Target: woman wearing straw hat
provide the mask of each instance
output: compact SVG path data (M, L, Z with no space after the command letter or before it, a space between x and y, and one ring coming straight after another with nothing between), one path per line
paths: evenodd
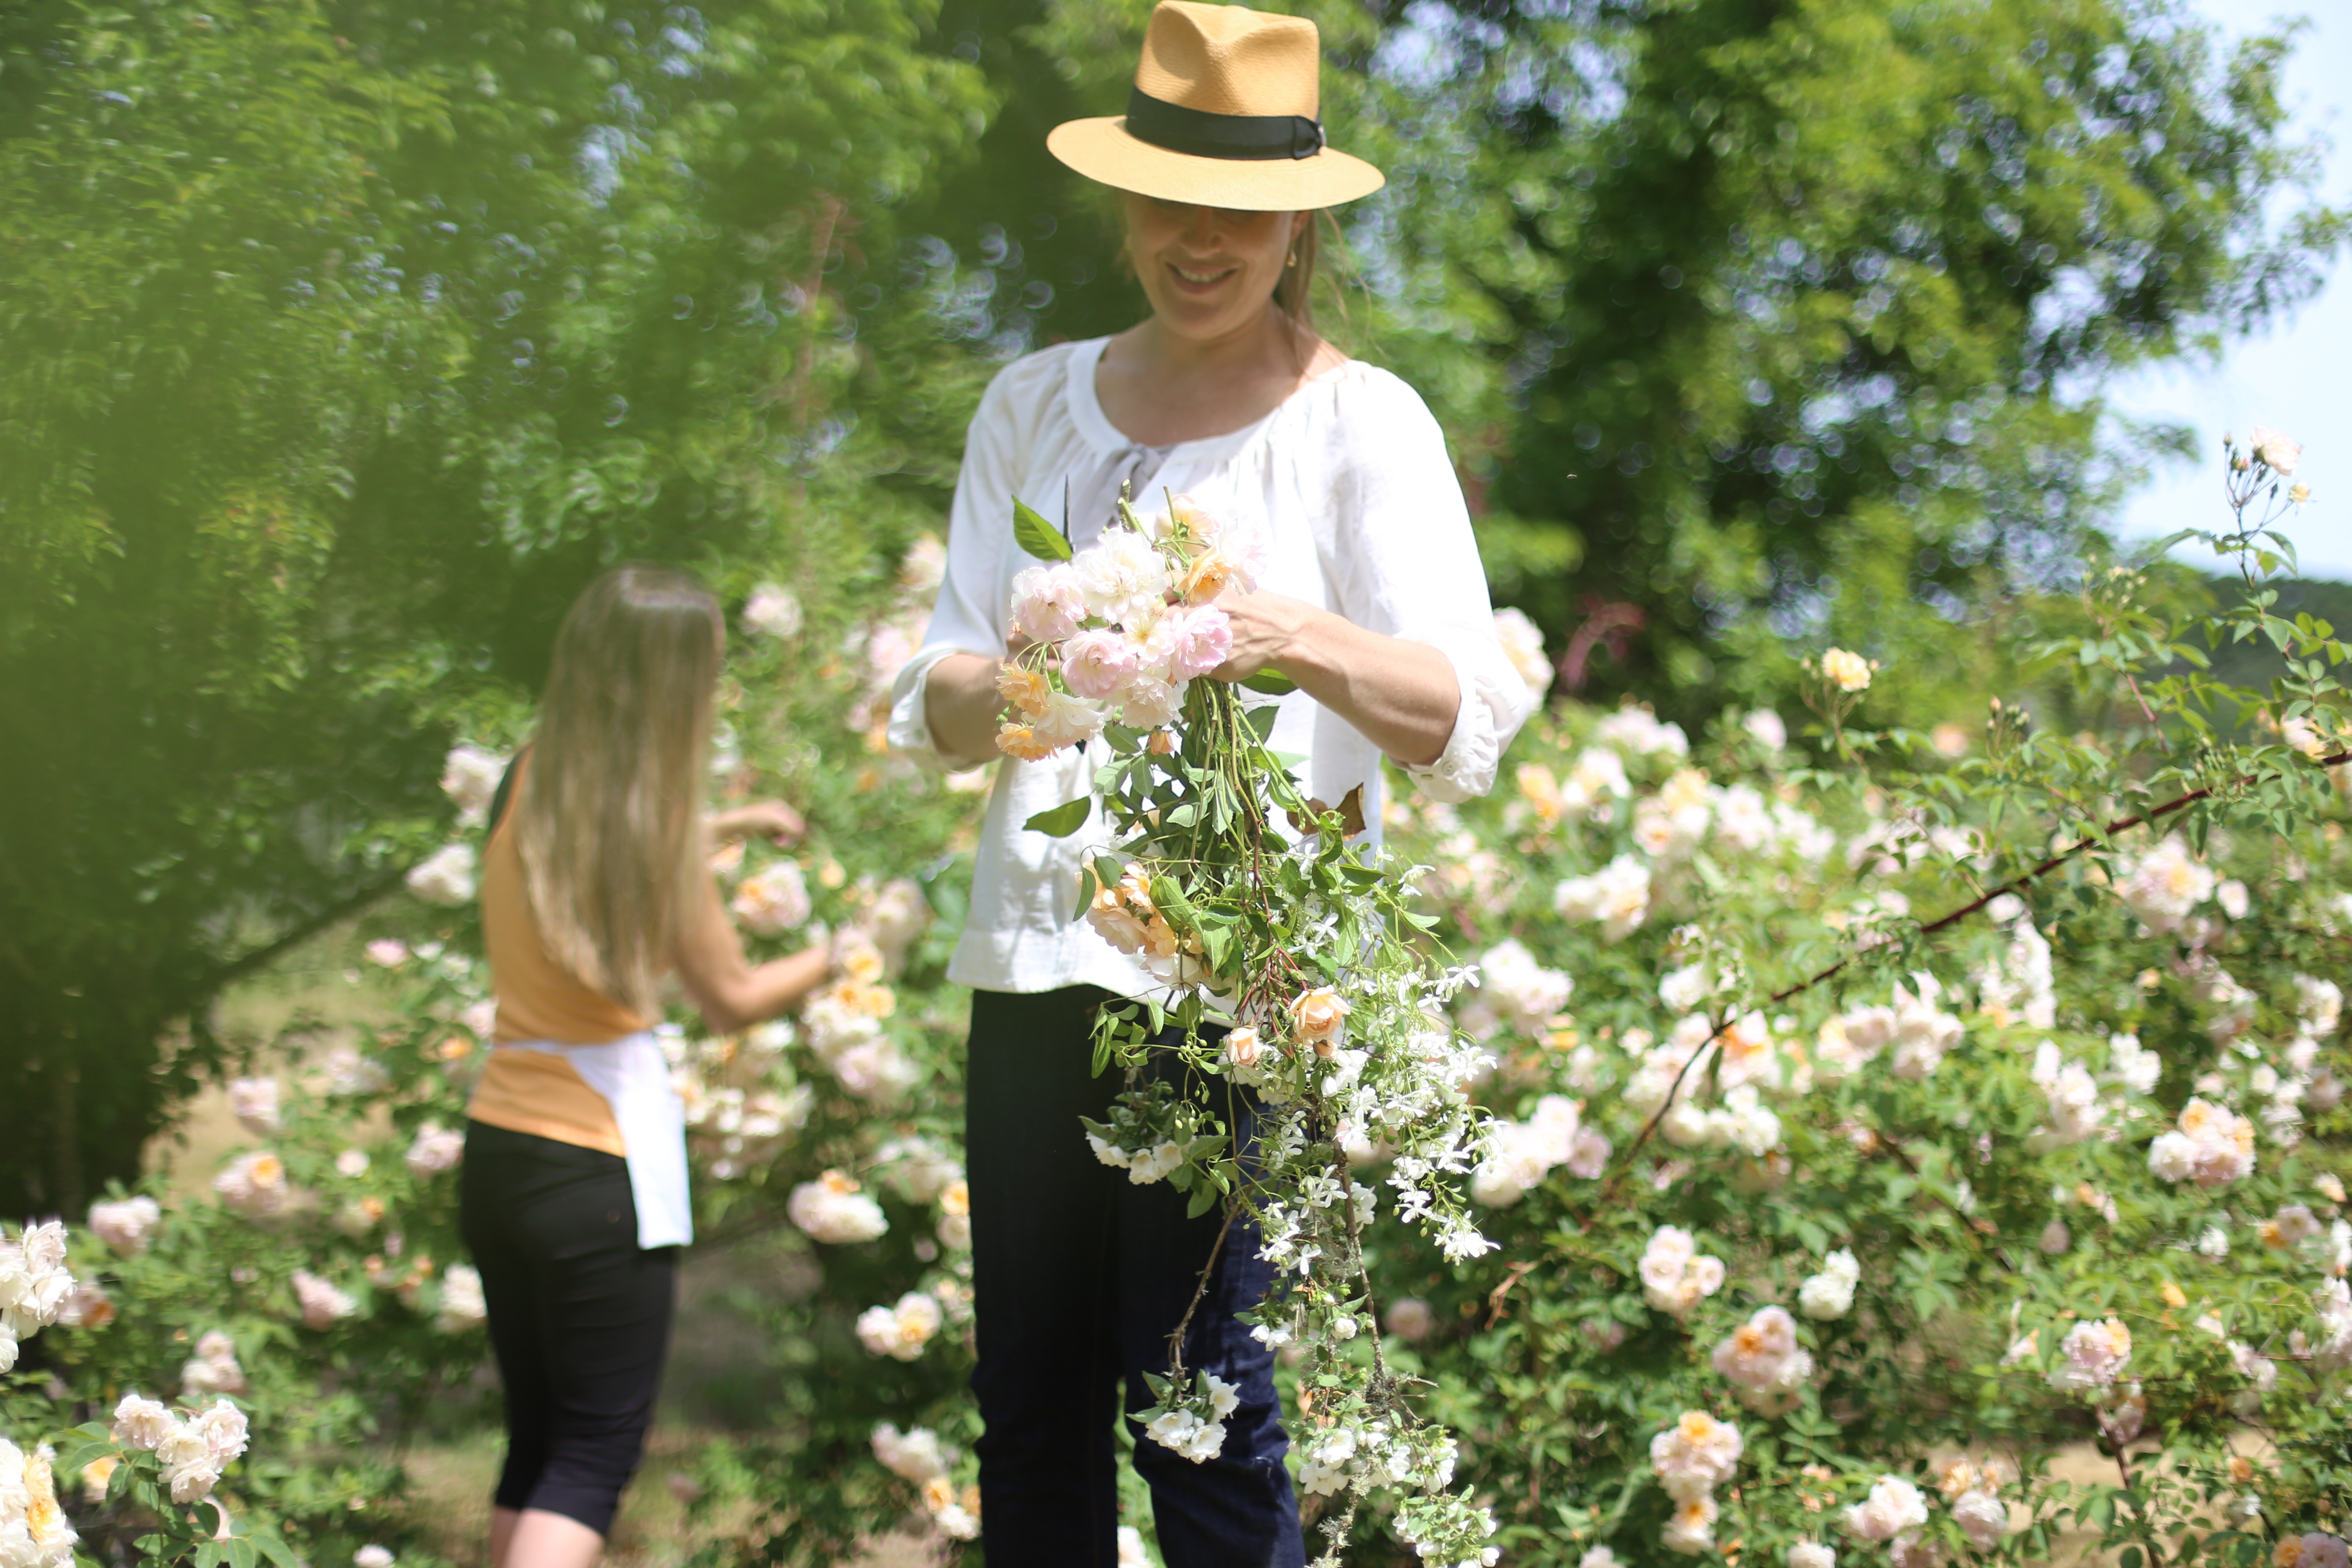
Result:
M1065 163L1120 193L1129 258L1151 308L1148 320L1109 339L1055 346L1012 363L991 384L973 420L950 518L948 570L924 647L898 678L889 736L899 751L940 769L993 762L1011 580L1029 561L1012 537L1013 498L1065 516L1078 548L1098 536L1120 493L1186 492L1214 515L1255 524L1271 543L1257 591L1223 599L1234 634L1227 680L1274 668L1294 681L1271 741L1303 757L1309 795L1336 802L1359 786L1376 835L1383 752L1440 801L1485 793L1531 700L1497 641L1467 513L1438 427L1419 397L1393 376L1350 360L1314 332L1307 302L1317 258L1315 212L1379 189L1379 171L1326 145L1319 118L1319 42L1312 23L1229 6L1166 0L1152 13L1126 116L1063 124L1047 144ZM1119 1080L1091 1074L1091 1016L1104 1000L1154 991L1150 974L1072 916L1084 833L1058 840L1022 827L1027 816L1087 792L1093 765L1080 750L1038 763L1001 762L976 867L970 919L949 973L974 988L966 1107L977 1290L982 1541L991 1563L1031 1568L1114 1564L1118 1521L1114 1411L1151 1405L1142 1373L1166 1370L1169 1339L1209 1269L1183 1358L1237 1389L1222 1454L1195 1465L1130 1426L1169 1568L1291 1568L1305 1560L1268 1350L1235 1321L1274 1282L1241 1226L1219 1247L1217 1215L1187 1220L1184 1195L1096 1163L1076 1118L1104 1118Z

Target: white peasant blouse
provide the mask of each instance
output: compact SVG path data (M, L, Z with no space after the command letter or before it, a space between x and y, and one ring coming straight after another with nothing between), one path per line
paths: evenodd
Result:
M1074 545L1085 549L1111 519L1120 480L1133 481L1139 507L1164 504L1162 491L1188 493L1214 516L1256 524L1270 544L1261 586L1335 612L1360 627L1438 647L1456 671L1461 703L1446 749L1431 765L1406 768L1431 798L1458 802L1491 789L1502 753L1535 701L1500 645L1464 499L1437 423L1416 394L1395 375L1352 360L1312 380L1253 426L1157 451L1137 446L1111 425L1095 395L1094 374L1108 339L1050 347L1009 364L988 387L971 424L950 513L945 575L922 647L897 676L887 737L894 751L942 772L994 762L999 770L982 828L968 921L948 973L952 981L980 989L1026 994L1086 984L1136 996L1162 989L1139 962L1105 942L1078 914L1081 859L1111 836L1098 811L1078 833L1060 839L1024 828L1029 816L1083 795L1106 753L1100 742L1037 762L947 754L932 736L926 709L928 678L940 660L961 652L998 658L1005 651L1013 576L1034 563L1012 536L1013 499L1067 524ZM1270 747L1307 757L1300 769L1308 795L1336 804L1359 784L1374 843L1381 818L1380 753L1361 733L1302 691L1283 697Z

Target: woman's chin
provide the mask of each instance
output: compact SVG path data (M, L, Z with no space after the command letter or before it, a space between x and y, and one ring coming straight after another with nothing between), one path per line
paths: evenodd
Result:
M1241 298L1236 290L1223 289L1210 298L1167 296L1154 301L1155 314L1163 327L1186 340L1208 342L1226 338L1259 321L1265 310L1264 302L1254 304Z

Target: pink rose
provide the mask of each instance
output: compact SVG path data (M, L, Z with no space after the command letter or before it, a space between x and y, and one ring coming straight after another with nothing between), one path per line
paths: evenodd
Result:
M1225 663L1231 655L1233 640L1230 621L1224 611L1209 605L1186 611L1175 636L1171 658L1171 677L1177 681L1209 673Z
M1152 730L1172 723L1181 712L1184 696L1184 687L1173 687L1150 676L1139 676L1129 684L1125 691L1121 711L1121 722L1132 728Z
M1109 699L1119 693L1137 675L1140 664L1135 644L1119 633L1107 628L1076 632L1065 642L1062 651L1063 681L1072 693L1088 699Z
M1019 630L1036 642L1058 642L1075 633L1087 612L1074 574L1065 565L1029 567L1016 575L1012 585L1014 621Z

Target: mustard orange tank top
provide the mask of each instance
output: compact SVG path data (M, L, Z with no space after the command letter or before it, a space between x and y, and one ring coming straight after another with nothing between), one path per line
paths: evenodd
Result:
M498 1044L542 1041L566 1045L604 1044L647 1030L653 1023L567 973L548 955L530 906L511 821L529 759L528 750L517 759L513 787L487 845L479 887L480 911L497 1009L494 1038ZM532 1050L495 1049L468 1106L468 1117L487 1124L619 1155L627 1153L611 1106L561 1055Z

